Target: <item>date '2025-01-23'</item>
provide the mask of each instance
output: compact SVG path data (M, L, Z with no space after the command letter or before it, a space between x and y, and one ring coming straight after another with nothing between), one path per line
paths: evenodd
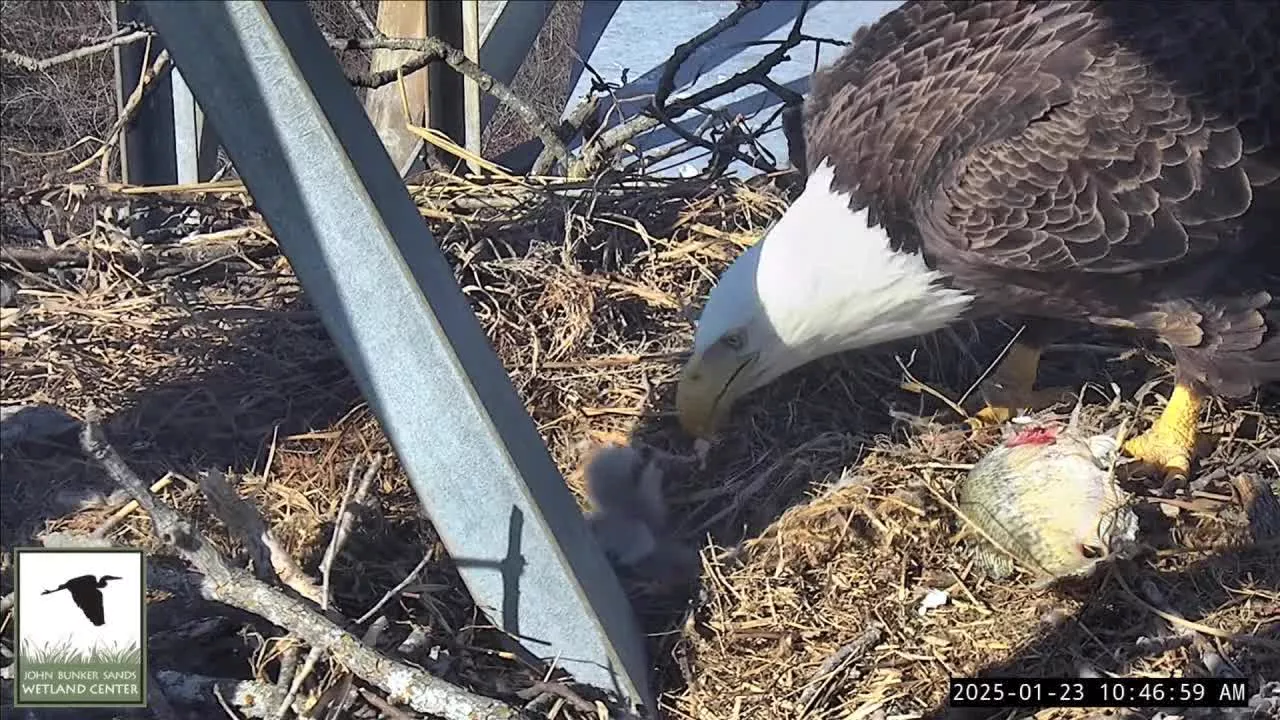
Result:
M1143 706L1218 707L1243 707L1247 705L1248 691L1246 680L1227 678L951 678L948 695L951 707L1120 707Z

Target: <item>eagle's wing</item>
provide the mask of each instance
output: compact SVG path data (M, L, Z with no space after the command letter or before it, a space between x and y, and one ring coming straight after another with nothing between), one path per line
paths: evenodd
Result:
M855 50L816 79L807 112L810 168L827 155L836 162L837 179L894 230L991 266L1042 271L1133 272L1196 258L1235 240L1240 220L1260 188L1277 185L1280 163L1280 7L1269 2L925 3L908 5L857 38Z

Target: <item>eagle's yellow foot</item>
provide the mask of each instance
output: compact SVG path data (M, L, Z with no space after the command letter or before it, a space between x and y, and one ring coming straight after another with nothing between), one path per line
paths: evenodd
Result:
M1037 375L1041 352L1039 348L1015 342L997 367L978 387L979 394L985 402L985 406L966 421L974 429L1001 425L1017 415L1021 409L1038 410L1055 404L1071 394L1068 389L1062 388L1033 389Z
M1198 435L1198 422L1204 399L1190 387L1178 383L1171 394L1168 404L1151 429L1141 435L1128 440L1123 447L1124 452L1142 464L1149 467L1167 479L1188 477Z

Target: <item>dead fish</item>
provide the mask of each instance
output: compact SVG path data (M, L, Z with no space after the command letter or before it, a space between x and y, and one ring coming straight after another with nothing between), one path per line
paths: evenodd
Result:
M1082 578L1090 576L1099 562L1135 548L1138 522L1127 493L1117 486L1112 468L1118 451L1117 439L1107 435L1085 437L1053 423L1036 423L1018 427L1004 443L983 457L957 485L958 508L967 520L982 531L976 543L976 558L989 575L1000 580L1013 574L1014 560L1041 575L1038 588L1067 577Z

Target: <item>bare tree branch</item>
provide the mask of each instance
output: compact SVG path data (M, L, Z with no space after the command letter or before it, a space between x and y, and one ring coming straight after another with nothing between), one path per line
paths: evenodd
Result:
M419 38L384 38L332 40L330 45L338 50L368 50L381 49L417 51L422 54L412 58L399 67L349 77L349 81L357 87L376 88L396 81L402 75L407 75L437 61L442 61L464 76L475 81L480 89L512 109L537 136L567 170L570 166L570 154L556 132L556 128L539 114L530 104L466 57L461 50L435 37Z
M584 148L571 175L576 176L590 174L619 149L644 132L663 124L687 141L717 152L725 151L700 138L692 138L674 121L690 110L750 85L759 85L777 93L780 86L767 79L768 72L785 60L789 51L803 42L806 36L800 30L810 4L807 0L802 4L788 37L753 66L737 73L725 81L671 102L666 102L674 88L674 77L681 63L690 56L698 43L704 43L727 30L756 8L758 3L744 2L734 12L688 42L678 47L666 64L651 106L645 114L640 114L602 134L595 142ZM739 159L754 165L760 164L734 150Z
M118 116L117 120L108 134L108 141L86 159L68 169L66 173L73 174L88 167L96 160L100 160L100 180L105 183L112 154L122 138L126 124L130 122L138 110L146 93L153 89L157 81L169 67L170 61L169 51L165 49L158 54L153 62L146 68Z
M151 494L146 484L128 465L106 438L100 426L98 412L91 409L86 415L81 435L81 446L85 453L100 465L117 484L130 491L151 517L156 536L175 550L205 576L200 588L203 596L253 613L281 628L285 628L313 647L325 650L348 670L420 713L432 714L452 720L493 720L525 717L519 710L505 703L475 694L376 651L306 604L257 579L243 569L232 566L211 543L174 509Z
M139 30L124 35L114 36L84 47L77 48L45 59L38 59L8 50L0 49L0 58L28 71L34 72L46 70L61 64L90 56L122 46L145 40L154 34L148 30Z
M599 109L599 97L594 94L588 94L562 121L558 135L566 143L572 140L581 130L584 136L584 145L588 138L587 126L596 119ZM530 175L542 175L549 171L556 159L549 147L544 147L537 157L530 170Z

